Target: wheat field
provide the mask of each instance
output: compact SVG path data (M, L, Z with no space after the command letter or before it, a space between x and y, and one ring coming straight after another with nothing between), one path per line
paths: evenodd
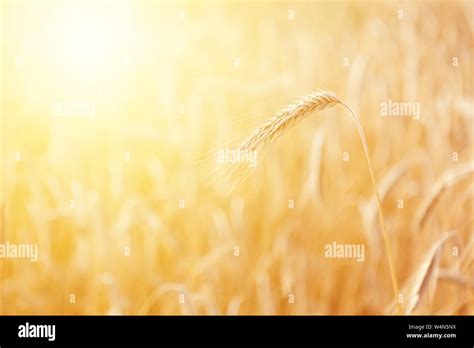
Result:
M474 314L474 184L474 96L473 91L474 5L472 1L394 2L182 1L39 1L5 0L1 9L1 169L0 314L235 314L268 315Z

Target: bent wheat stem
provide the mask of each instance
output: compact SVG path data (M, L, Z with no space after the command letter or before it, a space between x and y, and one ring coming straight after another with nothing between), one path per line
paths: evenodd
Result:
M378 213L382 232L386 251L394 294L398 305L398 309L401 315L402 311L403 313L401 304L398 301L399 288L395 273L393 262L393 258L391 252L392 249L390 240L385 228L384 223L384 219L383 212L375 178L372 167L369 155L367 142L364 134L363 129L357 117L350 107L340 101L338 102L345 107L350 113L354 121L363 145L364 151L368 166L371 178L371 180L376 199Z

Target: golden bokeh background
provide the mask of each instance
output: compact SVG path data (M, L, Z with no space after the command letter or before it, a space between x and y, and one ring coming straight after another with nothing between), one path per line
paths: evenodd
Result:
M419 214L446 174L457 173L473 162L473 62L474 6L472 2L283 2L41 1L2 1L1 24L2 243L31 243L38 246L39 260L1 258L1 314L390 314L394 298L384 245L372 199L373 192L361 142L347 111L339 106L314 114L286 133L272 148L250 176L231 193L219 188L222 172L214 172L213 151L250 135L253 128L296 97L318 89L331 89L357 113L364 128L375 173L383 199L385 222L391 241L396 277L402 289L410 289L432 246L450 230L454 236L441 248L435 276L430 277L431 297L416 309L417 314L474 314L473 175L464 176L442 189L420 225ZM420 119L380 116L380 105L388 100L420 103ZM335 242L365 245L365 260L324 258L325 245Z

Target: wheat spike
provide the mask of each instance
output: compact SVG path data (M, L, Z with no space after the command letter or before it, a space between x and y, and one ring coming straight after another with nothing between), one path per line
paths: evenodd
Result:
M262 152L261 151L279 138L286 130L290 128L302 119L311 114L313 111L320 110L333 106L340 102L338 98L331 92L327 91L318 91L310 94L295 103L290 105L281 111L254 132L254 134L241 146L241 150Z
M251 136L246 139L238 148L238 153L253 154L260 160L263 158L270 145L283 135L285 131L289 129L303 119L317 110L322 110L334 106L339 103L342 104L335 94L329 91L316 91L309 94L278 112L261 126L256 129ZM248 163L240 162L225 169L224 173L224 177L234 184L232 189L237 186L251 173L254 168L250 167Z
M333 93L329 91L316 91L306 96L295 103L290 105L278 113L261 127L256 130L253 135L249 137L239 149L240 152L250 152L261 154L287 130L316 110L322 110L334 106L338 104L344 106L349 112L354 122L363 146L364 151L376 200L378 213L388 261L392 284L395 298L399 295L399 290L394 268L393 261L391 244L385 229L380 197L378 191L376 182L370 159L367 141L362 127L358 118L351 108L344 103ZM232 168L228 175L234 175L236 172L241 182L251 172L251 168L240 162L236 167ZM399 311L402 312L402 307L399 303Z

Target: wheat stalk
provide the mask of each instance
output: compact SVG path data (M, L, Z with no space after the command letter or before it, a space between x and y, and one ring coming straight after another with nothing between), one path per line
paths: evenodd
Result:
M386 250L393 289L395 298L398 298L399 290L397 280L395 274L392 258L390 241L385 229L384 220L380 199L369 155L368 147L365 135L362 127L357 117L353 111L333 93L329 91L317 91L310 94L279 112L262 126L257 129L241 146L239 150L245 152L253 152L261 154L290 128L312 113L317 110L322 110L339 104L345 107L349 112L355 124L362 143L370 174L371 181L376 199L379 218ZM241 172L241 181L245 176ZM403 311L399 303L399 312Z
M405 160L403 160L392 168L382 179L379 183L378 188L379 195L381 202L383 202L395 185L400 179L404 174L408 168L409 162ZM363 217L363 221L368 238L371 244L374 246L376 241L378 242L378 235L373 234L369 233L371 228L372 227L377 215L378 206L377 205L377 198L375 193L369 200L360 204L359 208Z

